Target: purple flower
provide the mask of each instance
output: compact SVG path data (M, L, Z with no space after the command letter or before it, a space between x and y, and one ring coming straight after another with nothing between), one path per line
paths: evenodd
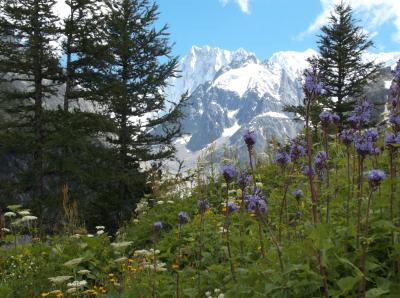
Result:
M256 134L254 131L246 130L243 136L244 141L248 147L248 148L252 148L253 145L255 145L257 139Z
M331 115L331 120L334 124L338 124L340 121L340 117L335 113Z
M372 129L368 130L364 132L365 138L366 138L370 141L372 142L376 142L378 138L378 132L376 130Z
M301 172L304 176L308 176L310 173L309 167L308 165L304 165L302 168ZM311 175L314 176L315 174L315 172L313 168L311 168Z
M376 153L373 141L373 133L372 135L369 133L365 132L364 134L360 135L355 138L355 145L356 151L360 156L364 157L369 154L371 154L371 155Z
M228 202L228 209L227 207L228 214L229 214L237 210L237 208L236 204L232 202Z
M392 133L386 133L384 137L384 142L386 146L390 146L396 144L400 144L400 135Z
M178 213L178 218L179 224L182 224L180 225L187 223L188 221L188 216L187 212L183 211L182 211Z
M317 168L322 168L326 166L327 157L327 153L324 151L318 151L316 155L314 161L316 169Z
M353 143L354 139L354 132L352 130L348 129L349 130L343 130L340 135L340 138L344 145L345 144L347 146L351 145Z
M263 197L257 194L249 195L247 194L245 195L246 207L249 212L257 212L257 210L261 213L265 213L267 209L267 206L265 201Z
M321 124L326 127L327 126L330 124L332 115L331 114L331 113L327 111L324 111L319 114L320 121L321 119Z
M392 125L394 131L396 132L400 132L400 115L392 114L389 117L389 121Z
M377 188L385 177L385 173L381 170L379 170L373 169L368 172L368 180L372 188L373 187L375 189Z
M298 200L302 197L302 193L303 194L301 189L297 189L293 192L293 196Z
M309 96L313 94L317 95L317 96L321 94L323 90L323 86L320 81L320 76L316 68L314 67L311 69L309 69L305 71L305 77L304 90L307 96Z
M369 120L372 108L372 106L368 101L366 98L358 102L354 109L351 113L350 117L347 119L349 123L353 128L357 128L358 129L363 127Z
M290 147L290 158L293 162L297 162L299 159L304 157L305 155L305 149L302 145L295 143L293 143Z
M285 167L290 161L290 157L288 153L282 149L280 149L275 155L275 162L278 163L281 167Z
M202 200L198 200L198 206L199 212L200 214L204 214L205 212L209 207L209 202L205 199L200 199Z
M237 182L238 180L238 184L240 188L240 189L244 190L250 183L250 178L249 174L245 171L241 171L241 172L238 177Z
M229 164L228 165L224 165L222 170L223 174L225 180L228 184L233 181L234 177L236 176L236 171L234 166Z
M157 233L161 231L163 227L162 223L159 221L155 221L153 225L155 232L157 232Z
M399 81L400 81L400 58L396 65L393 71L392 70L393 77L394 75L394 80Z

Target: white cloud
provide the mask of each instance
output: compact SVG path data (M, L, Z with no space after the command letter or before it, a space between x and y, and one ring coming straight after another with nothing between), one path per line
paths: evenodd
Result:
M354 11L361 14L363 23L367 31L371 31L376 32L380 26L388 22L392 23L396 27L396 32L392 37L394 41L400 43L400 0L347 0L346 2L350 4ZM318 31L321 26L327 23L331 12L335 4L339 3L342 0L320 0L323 10L316 18L306 31L301 33L299 36L300 39L306 35Z
M239 6L242 12L246 14L250 14L250 10L249 5L250 0L234 0ZM232 0L219 0L220 3L224 6L225 6Z

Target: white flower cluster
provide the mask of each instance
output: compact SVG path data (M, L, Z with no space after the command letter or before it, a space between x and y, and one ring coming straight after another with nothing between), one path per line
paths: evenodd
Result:
M157 272L163 272L167 270L165 267L166 265L166 263L161 262L157 262L155 268ZM144 264L144 268L146 268L154 270L154 264L146 263Z
M148 203L146 199L142 199L137 205L135 211L137 213L142 213L148 210L149 208Z
M105 226L97 226L95 227L97 231L96 234L96 235L100 235L104 234Z
M61 284L67 281L72 278L74 277L72 276L58 276L54 277L49 277L48 280L53 283L56 284Z
M159 250L155 250L155 253L153 249L148 249L150 250L141 249L143 250L137 250L134 252L134 256L151 257L155 254L157 255L161 252Z
M215 290L214 288L214 293L210 292L212 291L207 291L205 294L206 297L211 298L215 297L216 298L224 298L225 296L221 291L220 289L216 288ZM218 296L213 296L213 294L217 295Z
M119 249L123 249L127 247L133 243L132 241L124 241L122 242L117 242L111 243L111 245L113 248L118 250Z

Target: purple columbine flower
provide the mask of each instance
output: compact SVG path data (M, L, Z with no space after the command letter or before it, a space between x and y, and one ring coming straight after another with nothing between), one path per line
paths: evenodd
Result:
M235 211L237 210L237 208L236 204L232 202L228 202L228 206L227 210L228 214L230 214Z
M254 131L246 130L243 136L244 141L250 150L256 143L257 137L256 138L256 133Z
M275 155L275 159L276 163L278 163L281 167L285 167L290 161L290 157L288 153L283 149L280 149Z
M238 177L237 181L239 186L241 190L244 190L250 183L250 178L249 174L245 171L241 171Z
M378 187L385 177L385 173L381 170L379 170L373 169L368 172L368 180L372 188L375 189Z
M302 194L303 194L301 189L297 189L293 192L293 196L297 199L295 200L299 200L302 196Z
M351 145L354 141L354 132L352 130L348 129L347 130L343 130L340 135L340 138L344 145L345 144L347 146Z
M225 165L224 165L222 170L225 181L229 184L231 182L232 182L236 175L236 171L234 166L229 164Z
M318 96L319 95L323 92L323 86L321 82L320 81L320 76L315 66L312 68L305 71L305 77L304 90L307 96L314 94Z
M178 218L179 224L182 224L180 225L187 223L188 221L188 216L187 212L183 211L180 211L178 214Z
M155 221L153 225L155 232L157 232L157 233L161 231L163 227L162 222L158 221Z
M202 200L198 200L198 209L200 214L204 214L206 210L210 207L208 200L204 199L200 199Z
M384 137L384 142L386 146L390 146L398 144L400 144L400 134L390 133L386 133Z

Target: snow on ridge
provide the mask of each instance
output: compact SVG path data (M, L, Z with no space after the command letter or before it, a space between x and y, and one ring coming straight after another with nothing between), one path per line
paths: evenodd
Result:
M237 121L236 121L233 126L228 128L224 128L223 132L222 133L222 137L230 137L236 133L241 127L238 123Z
M271 111L267 111L269 112L266 112L256 116L257 117L267 117L276 118L291 119L288 116L283 113Z

